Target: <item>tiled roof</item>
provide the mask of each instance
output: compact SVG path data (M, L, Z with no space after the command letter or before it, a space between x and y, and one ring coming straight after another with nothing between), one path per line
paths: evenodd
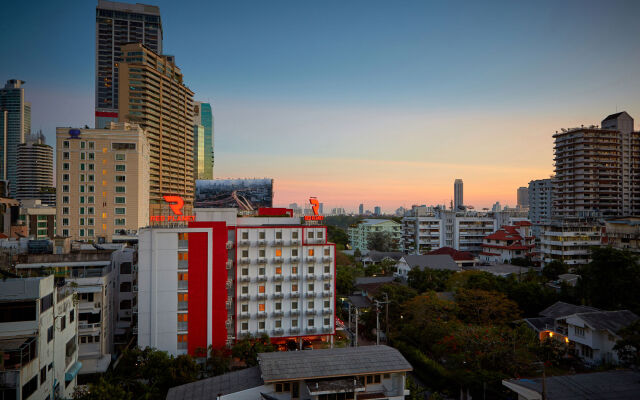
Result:
M411 371L412 367L401 354L398 350L387 346L362 346L330 349L284 352L260 353L258 357L263 380L267 382L323 378L406 371Z
M570 315L578 313L596 311L600 311L599 309L587 306L575 305L566 302L558 301L544 310L539 313L540 316L547 317L556 318Z
M431 255L440 255L445 254L449 255L456 261L470 260L474 260L474 256L469 252L460 251L450 247L442 247L435 250L431 251L426 254Z
M458 271L462 269L458 266L450 255L442 254L436 255L405 255L403 258L409 266L411 268L417 267L421 269L429 268L430 269L451 270Z
M263 384L259 367L254 367L228 373L218 376L171 388L167 395L167 400L197 400L214 399L219 395L225 395L260 386Z
M616 334L622 329L628 326L640 318L634 313L628 310L622 310L618 311L600 311L581 313L575 315L584 320L586 324L587 324L594 329L599 330L606 330Z

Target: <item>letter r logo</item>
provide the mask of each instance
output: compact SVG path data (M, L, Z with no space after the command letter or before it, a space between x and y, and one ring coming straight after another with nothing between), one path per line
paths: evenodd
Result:
M312 207L312 209L315 216L319 215L318 211L319 207L319 203L317 199L313 197L309 200Z
M177 215L181 215L183 214L181 210L182 210L184 203L184 201L182 197L178 196L163 196L164 199L168 204L169 202L169 206L176 216Z

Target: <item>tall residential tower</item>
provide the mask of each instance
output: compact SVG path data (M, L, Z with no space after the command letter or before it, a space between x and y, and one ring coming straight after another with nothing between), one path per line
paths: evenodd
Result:
M142 43L149 49L159 55L162 51L162 27L159 7L141 4L131 4L99 0L96 9L96 63L95 80L95 128L104 128L110 122L114 122L118 120L119 65L124 59L121 52L121 46L127 43Z
M45 143L45 138L41 131L39 134L27 135L24 143L18 145L18 153L17 158L19 168L17 172L17 184L15 188L16 199L21 200L41 200L42 204L55 206L55 190L53 186L53 148Z
M462 210L464 206L463 197L463 183L462 179L456 179L454 183L454 209L455 211L460 210Z
M23 85L26 82L16 79L12 79L7 81L4 88L0 89L0 180L10 181L10 194L12 197L16 195L18 162L17 161L18 153L18 146L25 141L25 135L29 134L31 129L31 104L25 101L25 95Z

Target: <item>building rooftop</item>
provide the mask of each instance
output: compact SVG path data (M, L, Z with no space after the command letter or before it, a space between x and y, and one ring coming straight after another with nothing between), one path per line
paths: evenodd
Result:
M382 252L371 250L365 257L361 257L367 261L379 262L387 258L392 259L396 261L400 259L405 253L399 252Z
M214 399L220 395L225 395L260 386L263 384L259 366L245 369L228 373L214 377L171 388L167 395L167 400L185 400Z
M516 274L523 274L528 273L529 267L524 267L511 264L497 264L493 265L484 265L476 266L472 269L485 272L490 273L497 276L506 276Z
M463 261L468 260L472 261L476 258L469 252L460 251L450 247L441 247L441 248L428 252L427 255L449 255L456 261Z
M617 333L622 329L628 326L640 318L634 313L628 310L622 310L618 311L600 311L581 313L575 315L585 321L585 323L595 330L606 330L612 333Z
M382 373L411 371L412 367L401 354L398 350L387 346L365 346L361 347L353 347L291 352L284 352L262 353L258 355L259 363L264 382L270 382L324 378Z
M546 384L547 400L582 400L586 399L599 400L636 400L640 391L640 372L619 370L614 371L590 373L573 375L546 377ZM520 394L522 399L542 399L542 378L535 379L524 379L504 380L503 385Z
M461 269L451 256L447 254L438 254L436 255L405 255L403 258L410 268L418 267L422 270L426 268L432 269L445 270L460 271Z
M592 307L587 306L575 305L568 303L559 301L538 313L540 316L545 317L556 318L570 315L578 313L590 312L595 311L600 311L599 309Z
M353 306L359 308L369 308L372 304L370 300L365 296L357 296L353 295L355 296L350 296L349 295L348 300L352 305Z

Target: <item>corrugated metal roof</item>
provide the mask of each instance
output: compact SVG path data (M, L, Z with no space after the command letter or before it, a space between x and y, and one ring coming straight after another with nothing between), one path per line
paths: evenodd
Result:
M260 375L260 371L259 366L245 369L228 373L218 376L171 388L167 395L167 400L194 400L215 399L219 394L224 395L256 387L263 385L263 381Z

